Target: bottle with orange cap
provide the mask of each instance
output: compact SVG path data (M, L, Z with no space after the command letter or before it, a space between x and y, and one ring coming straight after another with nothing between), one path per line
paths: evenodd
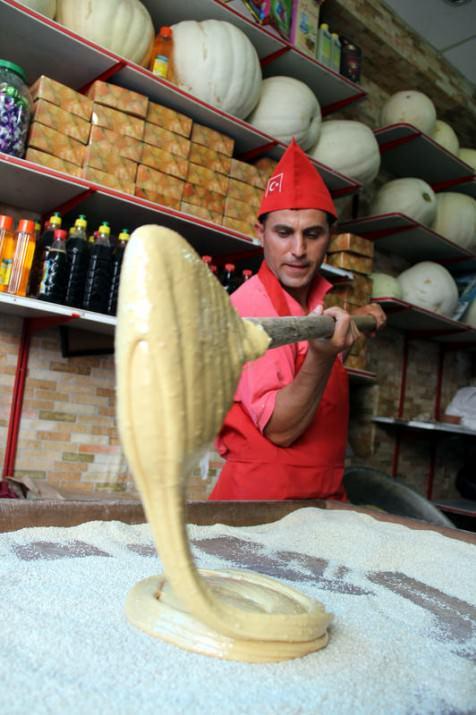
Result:
M149 67L153 74L159 77L173 81L173 29L169 26L162 26L156 38L151 55L151 59Z
M21 296L26 296L30 275L36 244L36 229L34 220L23 219L19 221L16 237L15 248L10 278L8 285L8 292Z
M3 292L7 291L10 277L15 247L15 238L13 230L13 218L8 215L0 215L0 291Z

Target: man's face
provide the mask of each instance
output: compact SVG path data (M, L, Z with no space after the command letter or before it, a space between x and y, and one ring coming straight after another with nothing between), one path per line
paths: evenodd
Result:
M269 213L264 224L258 223L256 227L257 234L263 246L264 256L269 267L284 287L288 289L290 293L300 297L307 295L307 291L323 260L328 246L330 235L330 229L325 212L315 209L301 209L297 210L282 210Z

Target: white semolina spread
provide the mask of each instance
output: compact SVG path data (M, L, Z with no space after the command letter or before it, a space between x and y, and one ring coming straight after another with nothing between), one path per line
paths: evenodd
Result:
M429 531L414 530L351 512L302 508L276 523L252 527L190 526L188 530L194 557L200 568L243 568L269 575L319 601L334 615L328 647L304 657L273 664L249 664L212 658L177 648L131 627L124 614L125 596L136 582L162 570L148 525L131 526L118 522L92 522L70 528L38 528L0 534L0 574L2 609L0 661L4 678L1 712L10 715L59 713L115 715L174 713L218 715L308 715L323 714L466 715L476 712L476 546Z

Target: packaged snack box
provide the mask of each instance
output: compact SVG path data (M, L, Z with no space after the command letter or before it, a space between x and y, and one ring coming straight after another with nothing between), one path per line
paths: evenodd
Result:
M95 102L121 111L134 116L145 119L147 112L149 101L147 97L136 92L99 80L92 84L87 93L89 98Z
M43 99L62 108L66 111L76 115L90 122L93 104L92 100L69 87L47 77L43 75L29 88L34 102L38 99Z

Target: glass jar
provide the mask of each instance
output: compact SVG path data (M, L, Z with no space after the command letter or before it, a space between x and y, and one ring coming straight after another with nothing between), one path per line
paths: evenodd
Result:
M21 67L9 61L0 59L0 152L22 158L25 153L26 142L33 109L32 99L26 81L25 73Z

